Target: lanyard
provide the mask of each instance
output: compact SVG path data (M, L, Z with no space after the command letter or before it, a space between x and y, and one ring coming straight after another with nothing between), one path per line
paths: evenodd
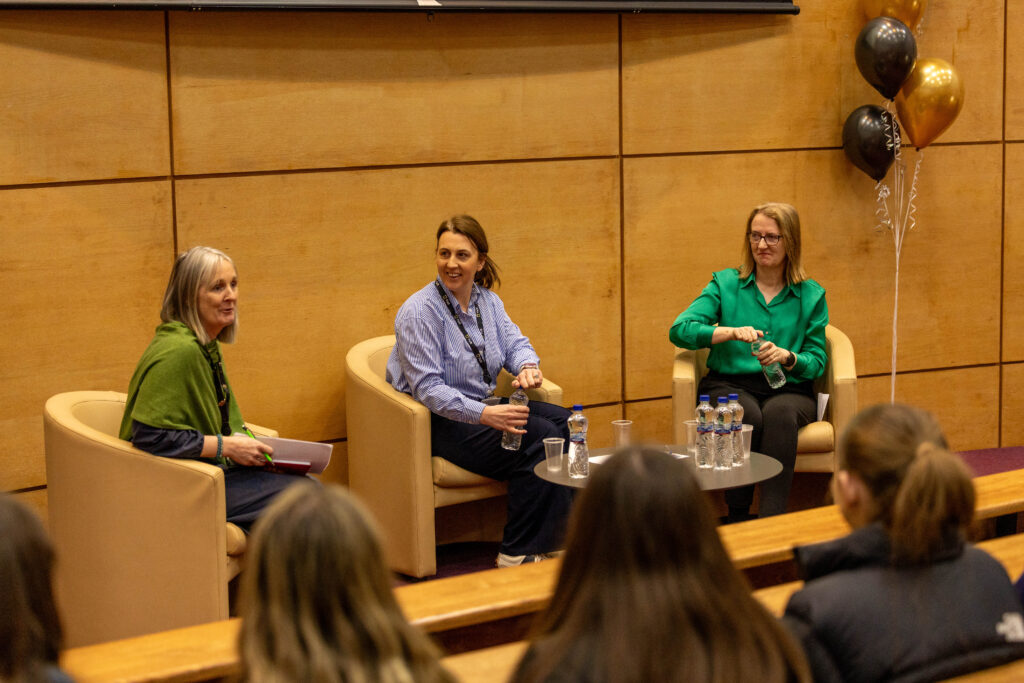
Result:
M220 362L215 362L204 346L200 344L200 348L204 356L210 365L220 413L221 417L221 434L227 436L231 434L231 430L229 422L229 417L228 400L229 396L225 379L222 371Z
M470 337L459 316L454 306L450 300L443 286L439 281L435 280L434 283L442 299L445 303L459 328L482 370L485 383L489 386L493 381L487 367L485 351L480 350ZM474 304L477 324L482 337L485 339L484 327L482 321L481 311L478 304Z

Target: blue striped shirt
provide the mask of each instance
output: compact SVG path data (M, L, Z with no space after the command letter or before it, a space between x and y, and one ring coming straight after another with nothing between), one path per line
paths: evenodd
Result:
M484 381L482 370L433 282L408 298L397 313L395 323L396 344L388 360L386 378L397 390L410 394L434 413L458 422L478 423L485 405L481 400L493 392L496 378L503 367L515 375L524 364L540 362L529 340L509 318L498 295L474 283L467 312L463 312L453 294L448 290L449 297L466 330L478 348L485 351L486 361L492 380L489 384ZM481 337L474 310L478 304L485 334Z

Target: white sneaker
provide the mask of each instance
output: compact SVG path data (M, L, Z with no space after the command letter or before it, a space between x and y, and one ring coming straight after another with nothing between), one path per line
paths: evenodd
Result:
M543 553L528 555L523 555L515 556L499 553L496 560L496 567L501 568L516 566L526 563L535 563L561 556L564 551L557 551L549 553Z

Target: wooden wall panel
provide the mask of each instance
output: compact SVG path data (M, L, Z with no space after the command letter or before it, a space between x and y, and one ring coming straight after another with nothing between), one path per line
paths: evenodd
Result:
M883 98L867 84L858 71L853 54L854 43L865 22L858 4L840 0L803 4L799 16L673 15L623 15L623 150L630 154L840 146L842 125L850 112L862 104L883 102ZM960 120L943 136L942 141L995 140L1001 135L1002 67L998 54L1002 41L1002 1L986 0L968 3L932 3L927 10L927 29L921 39L920 55L951 60L960 71L969 92Z
M674 430L672 410L672 402L670 398L647 401L625 403L625 418L634 421L633 427L637 441L649 442L659 444L670 444L674 442Z
M966 450L998 447L999 434L999 415L995 407L999 400L999 366L990 366L896 375L896 401L918 406L932 412L939 421L953 450ZM890 376L879 376L858 379L858 402L861 409L877 403L887 403L890 396Z
M1010 140L1024 140L1024 4L1017 2L1008 2L1006 9L1006 27L1005 34L1006 56L1005 87L1006 91L1005 114L1005 139Z
M615 15L527 15L295 13L170 13L170 24L176 173L195 173L615 154L618 150L618 35Z
M0 116L0 185L60 181L164 175L169 171L169 148L164 29L162 12L0 12L0 92L4 92Z
M839 150L627 159L624 178L626 302L626 399L669 396L672 348L666 334L673 320L701 292L713 271L739 264L745 222L751 207L768 199L795 203L802 216L804 263L808 274L827 288L831 322L852 337L859 374L886 372L890 369L894 250L890 233L875 230L873 182L850 165ZM906 370L998 361L999 300L991 294L999 281L1000 147L990 145L929 148L922 169L916 228L906 239L901 263L899 370ZM967 311L971 312L972 344L962 344L962 320Z
M441 220L454 213L471 212L488 232L492 256L502 270L503 286L499 291L512 318L533 341L547 374L565 389L565 401L593 404L620 400L621 363L619 270L618 161L593 160L199 179L177 182L179 245L206 243L227 249L239 267L241 330L237 344L227 349L228 368L247 419L279 429L286 436L315 439L344 437L344 356L359 340L392 332L395 313L406 298L435 278L434 233Z
M1006 157L1005 170L1003 257L1003 272L1002 293L1003 299L1002 358L1003 362L1024 360L1024 197L1021 192L1024 182L1024 144L1007 144L1005 150Z
M622 404L615 404L592 407L584 406L584 414L588 419L588 446L591 449L614 446L614 434L611 424L611 420L623 419L623 409ZM566 406L571 409L572 400L567 397Z
M1024 446L1024 422L1021 418L1024 412L1024 364L1005 364L1002 369L1002 393L1001 397L1002 405L1001 446L1005 447L1014 446Z
M3 446L0 491L45 484L42 419L43 404L51 395L65 391L93 389L126 391L131 373L159 321L159 309L173 257L169 182L155 181L0 191L0 314L10 330L0 337L0 386L0 430Z

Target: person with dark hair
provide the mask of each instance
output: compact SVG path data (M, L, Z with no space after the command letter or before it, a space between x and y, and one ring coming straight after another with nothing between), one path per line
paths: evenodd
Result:
M493 397L498 375L503 368L516 377L512 385L526 389L540 386L543 378L539 359L530 342L510 319L499 296L490 289L500 282L483 227L471 216L457 215L442 222L436 232L436 279L407 299L395 317L396 344L387 363L387 380L400 392L408 393L431 411L432 452L475 474L508 482L507 520L497 566L509 566L545 558L558 550L572 498L569 489L536 478L532 468L544 458L543 438L552 437L568 438L567 419L570 413L561 407L535 401L526 406L514 406ZM502 433L522 434L520 449L512 451L501 448Z
M406 621L395 599L375 526L355 497L336 485L319 486L304 482L279 495L256 524L240 594L241 627L238 638L243 680L249 683L311 682L334 683L361 681L380 683L454 683L454 679L439 663L437 649L425 635Z
M42 524L36 515L10 495L0 493L0 601L0 680L21 683L70 683L71 679L57 668L63 634L53 590L54 551Z
M806 586L791 597L783 621L803 644L816 681L931 681L949 678L1024 657L1024 615L1006 571L997 560L964 540L975 511L975 492L969 471L957 455L949 452L938 422L926 411L900 404L884 404L865 409L852 420L840 442L833 492L838 506L854 532L838 540L797 548L794 552Z
M237 332L238 277L233 261L223 252L207 247L195 247L177 256L165 293L157 333L140 360L131 379L119 436L152 455L203 460L224 469L227 520L248 532L253 521L274 496L295 481L295 477L263 470L273 448L253 438L245 425L223 365L220 342L233 342Z
M712 511L692 472L692 464L656 450L630 446L596 467L571 516L563 563L550 604L540 618L534 638L512 679L513 683L661 683L810 682L810 676L800 647L752 595L747 581L733 565L716 532Z
M753 425L752 450L769 455L783 464L783 473L761 484L761 495L758 513L761 517L785 513L795 468L798 429L815 419L816 409L813 381L822 375L827 361L825 329L829 321L824 287L807 277L802 266L800 219L794 206L782 203L767 203L753 208L748 218L743 241L741 266L716 272L701 294L673 323L668 337L676 346L693 350L711 347L707 359L708 374L699 383L698 394L709 394L713 404L719 396L737 393L744 410L744 423ZM725 491L729 522L749 519L754 489L753 485ZM780 364L788 381L780 387L772 389L761 369L774 363ZM764 340L756 355L751 348L751 343L759 339Z

